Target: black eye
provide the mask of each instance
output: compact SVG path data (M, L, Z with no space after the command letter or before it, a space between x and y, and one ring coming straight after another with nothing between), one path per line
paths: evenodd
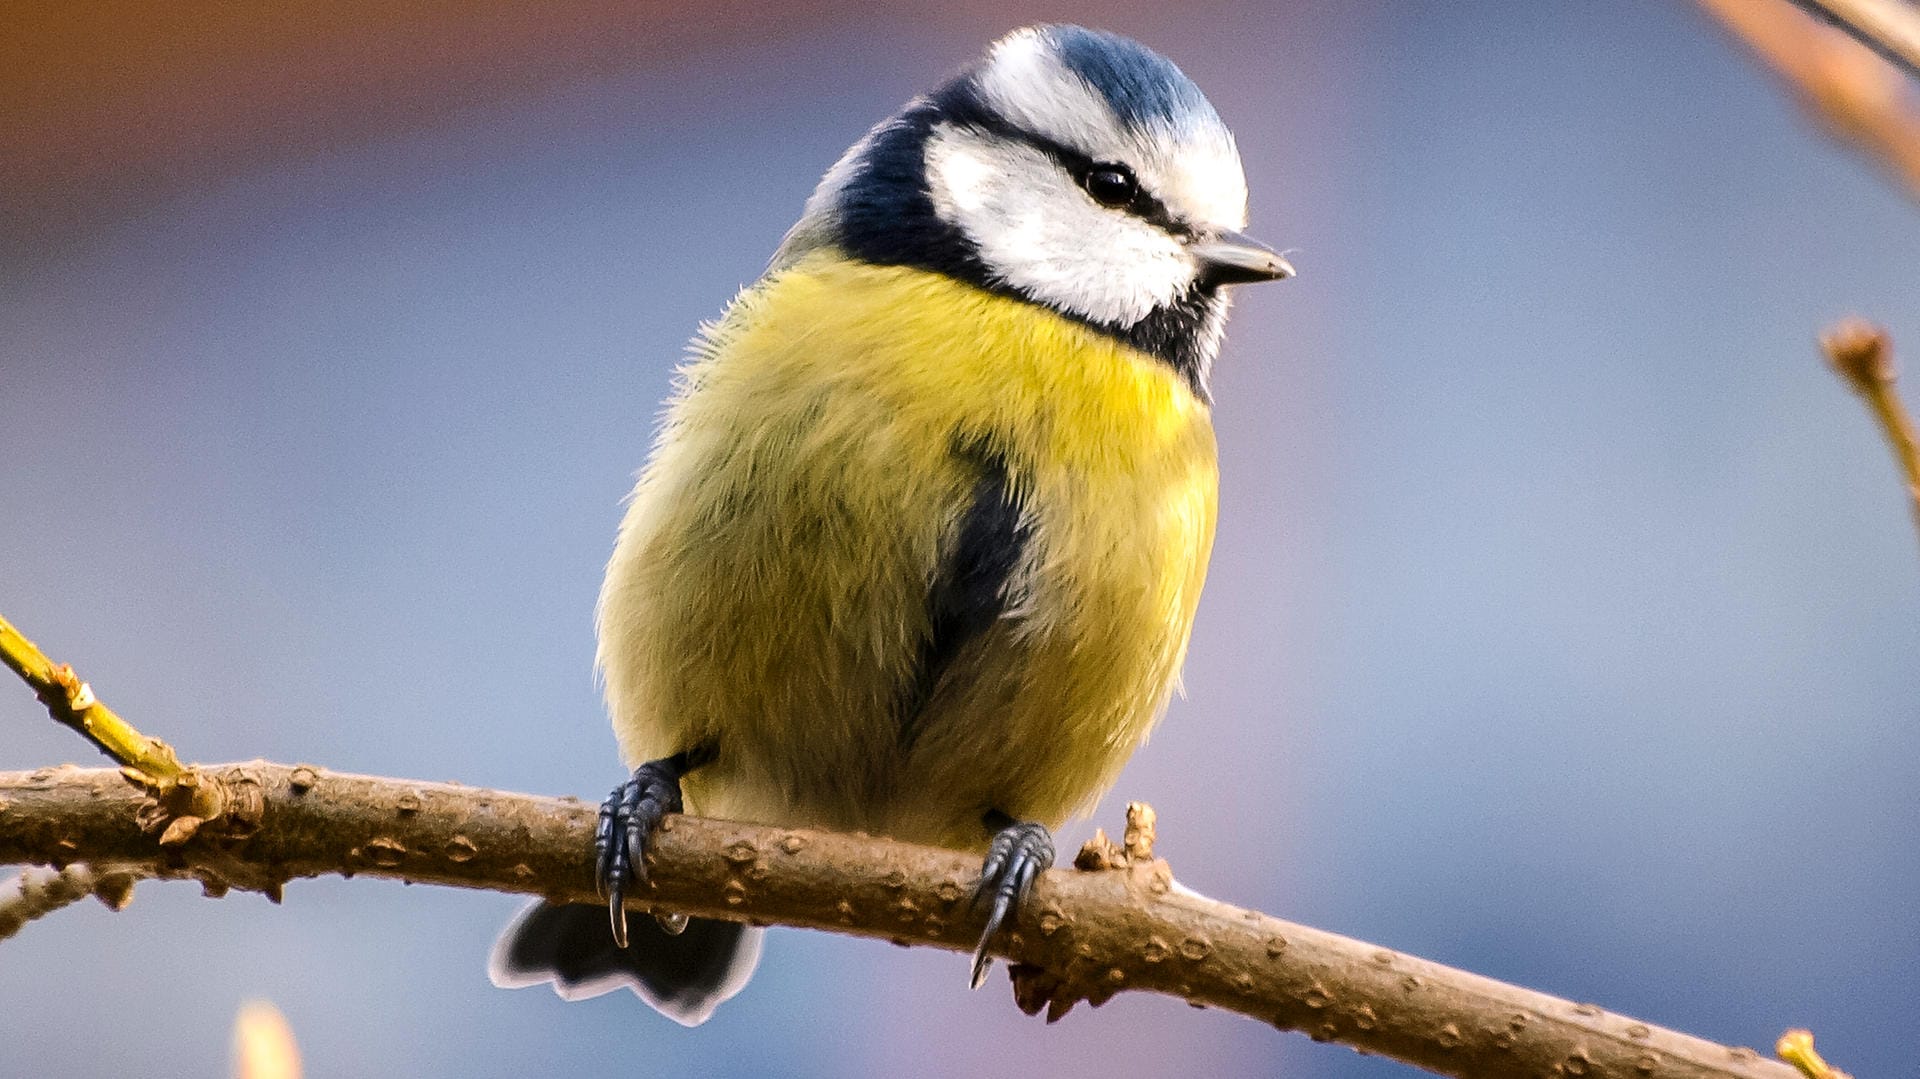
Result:
M1139 193L1139 186L1130 169L1121 164L1096 164L1083 176L1082 185L1096 202L1111 208L1123 208L1129 206Z

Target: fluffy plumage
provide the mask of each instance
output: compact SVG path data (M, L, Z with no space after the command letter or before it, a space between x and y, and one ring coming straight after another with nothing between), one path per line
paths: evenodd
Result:
M1108 786L1167 701L1182 657L1212 538L1216 473L1209 411L1168 365L1041 308L909 267L873 267L820 251L750 289L703 339L626 516L602 598L599 656L623 753L634 764L712 739L720 758L683 781L691 813L859 830L958 847L984 846L987 809L1057 825ZM955 657L902 744L895 707L933 633L928 597L973 504L979 473L977 446L1002 460L1028 538L1002 589L1007 611Z
M1202 95L1171 63L1131 41L1075 27L1044 27L1010 34L977 65L868 132L825 176L767 272L697 339L622 525L600 601L598 659L616 734L629 766L701 748L702 762L679 781L689 813L859 831L966 849L984 849L992 821L1056 825L1091 806L1146 737L1176 686L1213 540L1217 472L1205 381L1227 308L1220 282L1284 276L1285 263L1241 237L1246 191L1232 137ZM625 984L683 1022L699 1020L742 982L758 944L695 923L710 947L646 940L615 950L603 919L539 909L519 923L497 951L496 979L510 985L550 979L570 997ZM1234 275L1221 278L1211 262L1225 248Z

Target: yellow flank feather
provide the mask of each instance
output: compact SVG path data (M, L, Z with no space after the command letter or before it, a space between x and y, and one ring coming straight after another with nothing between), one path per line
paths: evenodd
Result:
M917 269L865 265L824 250L749 287L697 344L622 527L601 600L599 657L616 732L630 765L714 740L720 756L684 779L688 811L740 819L854 829L957 847L984 847L987 809L1055 826L1090 807L1145 738L1176 685L1213 539L1217 470L1209 409L1168 365L1044 309ZM972 495L979 471L955 449L990 444L1004 459L1031 535L1009 588L1013 609L958 654L903 745L897 706L928 631L927 590Z

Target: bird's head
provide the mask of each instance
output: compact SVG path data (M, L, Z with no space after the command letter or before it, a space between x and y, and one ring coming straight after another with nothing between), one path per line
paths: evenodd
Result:
M1278 254L1238 233L1245 224L1246 184L1233 136L1197 87L1168 60L1129 39L1077 27L1047 26L1019 30L994 44L981 61L871 130L824 177L775 263L781 265L816 247L833 246L870 263L923 267L1040 305L1121 339L1174 365L1201 395L1226 313L1225 286L1290 276L1293 270Z

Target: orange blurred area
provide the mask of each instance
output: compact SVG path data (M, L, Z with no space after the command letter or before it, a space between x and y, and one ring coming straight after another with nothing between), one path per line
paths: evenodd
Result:
M291 1026L277 1007L265 1000L251 1000L242 1005L235 1020L231 1043L231 1072L235 1079L300 1079L302 1072L299 1050Z
M556 84L616 74L715 42L752 43L831 17L831 5L806 0L777 4L724 0L693 6L651 2L525 4L439 0L405 5L313 0L258 5L197 1L162 4L112 0L90 4L33 3L16 8L0 44L0 101L9 102L0 136L0 228L30 244L56 241L192 187L218 182L238 170L350 144L381 133L428 126L461 110L516 100Z
M16 6L0 39L0 100L8 103L0 125L0 230L28 248L60 246L114 220L241 172L347 147L384 134L426 129L460 112L520 101L557 87L687 60L714 59L869 20L928 27L981 26L995 34L1036 16L1025 6L993 0L958 7L798 0L779 4L718 0L694 6L639 0L526 4L440 0L403 4L301 0L259 5L199 0L162 4L108 0L89 4L38 3ZM1153 6L1133 0L1079 13L1081 19L1166 18Z

